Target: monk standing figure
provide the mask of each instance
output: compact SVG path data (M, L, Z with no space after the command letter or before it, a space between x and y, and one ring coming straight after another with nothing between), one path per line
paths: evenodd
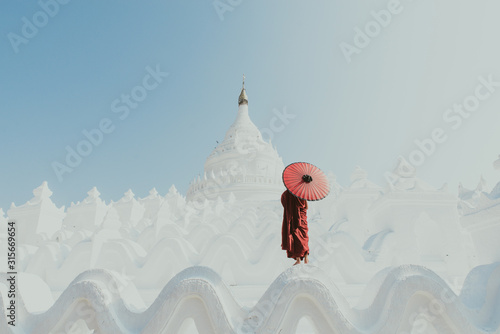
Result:
M287 257L295 259L296 261L294 265L300 264L303 259L304 263L308 263L309 248L308 243L309 239L308 235L307 214L308 205L306 200L300 199L287 190L281 195L281 200L284 210L282 228L282 249L287 251Z

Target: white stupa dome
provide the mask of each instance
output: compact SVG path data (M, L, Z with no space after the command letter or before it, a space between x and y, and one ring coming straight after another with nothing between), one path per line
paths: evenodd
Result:
M236 120L227 131L224 139L211 153L204 164L204 176L193 181L188 189L187 196L187 201L221 198L226 199L232 192L237 200L272 199L279 199L284 189L281 177L284 167L282 159L275 148L269 143L264 141L259 130L251 120L248 113L248 99L243 81L243 86L238 101L239 106Z

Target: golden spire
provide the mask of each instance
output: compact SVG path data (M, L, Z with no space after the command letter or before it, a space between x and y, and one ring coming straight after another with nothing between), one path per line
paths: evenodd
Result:
M243 73L243 78L242 89L238 99L238 105L244 104L248 104L248 98L246 94L245 85L244 87L245 81L245 76Z

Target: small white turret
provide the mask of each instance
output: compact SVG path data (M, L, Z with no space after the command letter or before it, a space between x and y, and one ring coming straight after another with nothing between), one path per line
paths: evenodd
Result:
M92 232L99 228L102 223L108 209L108 207L104 201L99 197L100 193L95 186L87 192L88 196L83 201L73 205L68 208L66 216L63 223L65 227L71 231L84 230L90 231Z
M33 190L34 197L23 205L17 207L13 204L8 211L8 215L9 219L15 220L19 229L18 237L20 243L36 244L43 239L48 240L57 232L62 228L62 221L65 215L65 207L57 208L50 198L52 193L45 180L41 185Z

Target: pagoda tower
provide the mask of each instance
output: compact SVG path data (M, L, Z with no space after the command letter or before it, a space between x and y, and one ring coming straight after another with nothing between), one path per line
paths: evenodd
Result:
M219 197L226 200L233 194L236 200L279 200L284 188L281 177L284 167L283 162L276 149L268 142L264 141L259 130L250 119L248 109L248 98L243 77L242 89L238 99L238 110L236 119L227 131L224 139L211 153L205 162L203 177L199 177L191 183L186 196L187 201L199 201L215 199Z

